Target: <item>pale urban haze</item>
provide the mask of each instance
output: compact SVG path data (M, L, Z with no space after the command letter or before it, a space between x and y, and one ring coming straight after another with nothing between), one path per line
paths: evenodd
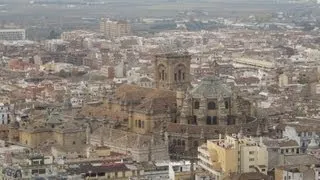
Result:
M0 180L320 180L320 0L0 0Z

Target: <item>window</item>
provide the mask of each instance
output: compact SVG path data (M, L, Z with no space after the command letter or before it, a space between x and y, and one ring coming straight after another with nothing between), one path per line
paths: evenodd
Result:
M144 121L142 121L141 126L143 129L144 127Z
M174 80L177 81L177 73L174 73Z
M181 141L180 138L177 142L177 145L180 146L181 145Z
M185 147L185 141L183 140L181 142L183 147L184 145Z
M73 145L77 144L75 143L77 142L73 141Z
M249 154L252 155L254 154L254 151L249 151Z
M139 126L138 125L138 123L136 119L135 121L135 127Z
M217 123L217 118L218 117L214 116L213 115L211 124L216 125Z
M194 141L193 145L195 146L193 147L198 147L198 141Z
M182 74L182 78L184 81L185 77L185 73Z
M138 127L141 128L141 120L138 120Z
M299 148L297 148L297 154L299 154Z
M162 70L161 75L161 79L164 80L165 80L165 72L166 71Z
M225 108L228 109L229 109L229 102L227 101L225 101Z
M254 161L254 158L250 158L249 161Z
M217 117L216 116L212 116L211 118L211 116L207 116L207 125L216 125L217 123Z
M210 125L211 123L211 116L207 116L207 125Z
M39 169L39 174L45 174L46 172L46 170L44 169Z
M288 149L285 150L287 154L289 151Z
M213 102L209 102L208 105L208 110L215 110L216 108L216 104Z
M281 148L281 154L285 153L284 152L283 148L282 150Z
M193 120L192 124L197 124L197 116L195 115L193 116Z
M195 101L194 104L194 109L199 109L200 105L199 101Z

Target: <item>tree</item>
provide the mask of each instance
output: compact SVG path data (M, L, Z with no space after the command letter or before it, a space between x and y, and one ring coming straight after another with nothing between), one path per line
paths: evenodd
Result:
M58 33L53 30L51 30L49 35L48 38L49 39L57 39L59 37L59 33Z
M62 69L61 71L60 69L59 76L65 78L70 77L70 73L65 71L65 70Z

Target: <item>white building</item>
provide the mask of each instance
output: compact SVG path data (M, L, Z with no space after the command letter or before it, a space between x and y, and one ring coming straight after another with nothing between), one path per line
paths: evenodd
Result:
M0 29L0 40L13 41L21 40L25 40L26 38L26 34L25 29Z
M67 46L68 42L64 41L60 39L53 39L51 40L47 40L45 43L45 47L47 51L54 52L65 51Z
M11 105L7 104L0 103L0 124L9 124L10 122L10 106Z
M192 168L191 163L190 161L181 161L179 162L170 162L169 165L169 179L172 180L177 180L190 178L191 168Z

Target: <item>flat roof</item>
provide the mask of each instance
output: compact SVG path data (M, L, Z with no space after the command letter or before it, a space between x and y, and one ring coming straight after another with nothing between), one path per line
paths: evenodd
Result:
M25 32L25 29L0 29L0 32L21 32L21 31Z

